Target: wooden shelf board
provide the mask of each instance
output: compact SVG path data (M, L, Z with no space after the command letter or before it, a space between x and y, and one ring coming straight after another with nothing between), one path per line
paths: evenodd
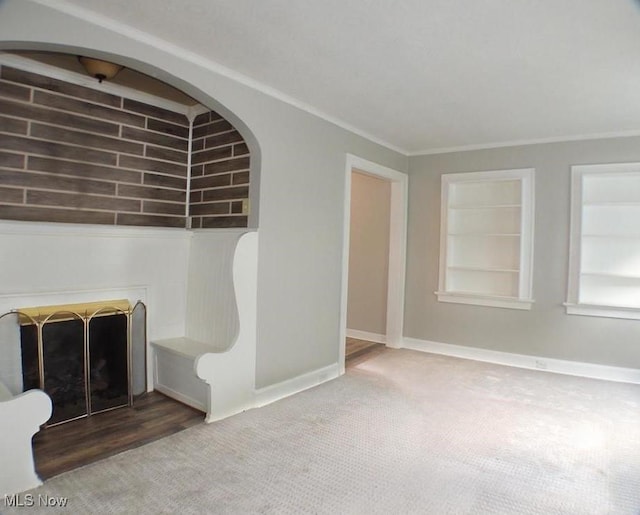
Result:
M449 232L448 236L466 236L489 237L519 237L522 235L519 233L491 233L477 232L479 233L471 232L467 232L463 233L457 232Z
M454 265L449 267L448 265L447 270L456 271L471 271L486 272L509 273L519 273L518 269L491 268L487 267L458 266Z
M469 210L492 209L505 209L522 208L521 204L491 204L483 205L479 204L471 205L453 205L449 204L448 208L454 210Z

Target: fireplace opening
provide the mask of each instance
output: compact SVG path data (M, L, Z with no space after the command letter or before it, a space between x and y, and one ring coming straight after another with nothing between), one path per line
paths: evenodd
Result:
M95 318L89 322L90 369L89 372L90 398L93 413L127 404L129 391L128 376L128 348L127 317L123 314L116 314L110 316Z
M16 388L22 391L37 388L44 390L52 399L53 413L46 426L51 426L121 407L133 405L134 397L146 392L146 307L140 301L132 308L127 300L84 304L21 309L8 314L14 316L19 325L17 349L21 371L17 380L19 384Z

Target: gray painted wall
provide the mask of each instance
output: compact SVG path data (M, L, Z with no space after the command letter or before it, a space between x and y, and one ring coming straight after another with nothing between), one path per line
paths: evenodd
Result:
M386 335L387 293L389 254L390 196L391 190L390 182L361 173L353 172L351 186L351 205L347 325L348 329L370 332L379 335Z
M0 48L49 49L112 59L168 82L224 116L243 134L251 150L252 159L251 226L259 225L258 336L256 387L264 387L338 362L346 153L351 153L388 167L403 171L407 168L407 158L319 118L216 73L212 69L189 61L161 43L149 44L26 0L8 0L0 4Z
M410 158L409 217L408 253L405 316L405 336L426 340L523 354L633 368L640 368L640 325L639 321L569 315L565 315L569 246L570 192L570 166L576 164L590 164L640 161L640 137L622 138L523 146L415 157ZM531 311L525 311L438 302L433 292L437 290L438 278L440 209L440 175L446 173L507 169L534 167L536 187L533 296L536 301Z

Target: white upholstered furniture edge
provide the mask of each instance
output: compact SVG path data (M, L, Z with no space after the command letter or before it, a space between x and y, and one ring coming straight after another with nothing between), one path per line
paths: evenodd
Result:
M52 403L50 397L41 390L31 390L14 396L4 384L0 381L0 496L16 494L43 484L35 470L32 446L32 437L50 417L52 413Z

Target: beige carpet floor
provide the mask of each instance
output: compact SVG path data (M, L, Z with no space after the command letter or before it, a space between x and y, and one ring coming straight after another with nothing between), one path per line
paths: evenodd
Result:
M8 508L0 503L1 513L145 513L298 514L640 514L640 386L570 377L402 350L388 350L352 368L343 377L268 406L209 425L200 425L159 441L51 479L44 486L30 492L37 503L35 508ZM37 507L39 496L68 496L67 510Z

